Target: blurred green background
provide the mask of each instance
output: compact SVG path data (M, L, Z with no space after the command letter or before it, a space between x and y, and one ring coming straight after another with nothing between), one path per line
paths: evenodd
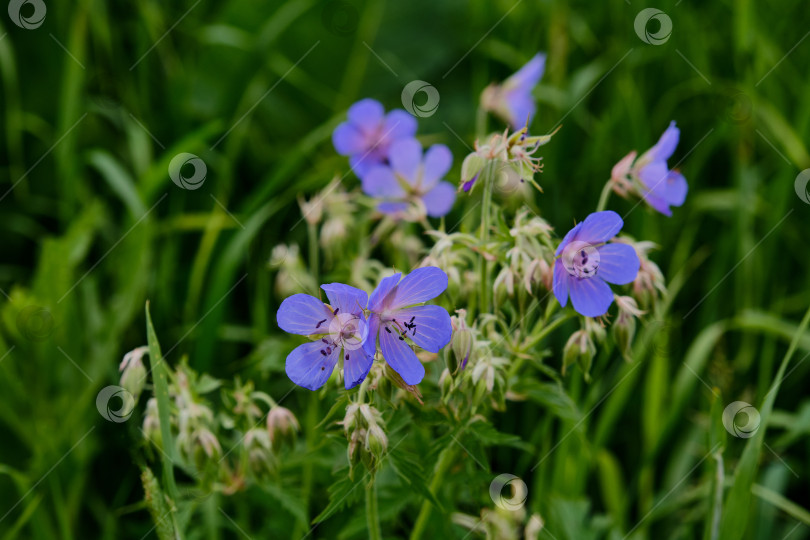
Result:
M671 285L671 302L651 354L634 370L614 354L616 370L586 386L577 372L567 377L578 413L538 433L534 427L562 405L547 398L515 404L494 419L497 429L530 440L538 454L496 447L486 454L493 471L514 472L527 481L532 509L559 523L557 538L598 538L599 519L608 515L626 531L649 512L638 538L689 538L701 535L716 464L709 458L688 476L704 452L711 411L735 400L761 404L810 300L810 256L806 247L810 208L794 191L794 178L810 165L806 142L810 133L810 45L806 4L798 0L658 3L672 21L672 36L660 46L644 43L633 29L641 2L486 1L334 2L317 1L111 2L80 0L70 3L47 2L47 15L39 28L25 29L0 16L1 125L0 180L0 289L0 538L148 538L153 524L143 506L137 461L138 422L106 423L94 406L100 388L118 382L117 366L125 352L145 343L143 306L147 298L169 364L187 354L192 368L229 380L238 374L278 398L290 390L274 315L280 301L267 260L277 243L307 244L296 198L324 187L337 174L349 190L359 184L330 144L331 131L353 101L370 96L395 109L404 85L415 79L431 82L442 95L437 113L419 121L422 142L444 142L455 152L452 182L474 136L477 97L487 84L505 78L538 51L548 52L547 70L536 92L540 107L531 129L544 133L562 122L563 128L543 150L545 168L534 206L560 232L592 211L613 164L630 151L648 149L673 118L682 130L675 158L691 186L687 202L670 220L637 207L626 219L625 232L660 244L653 256ZM810 538L809 452L810 402L806 389L810 332L805 334L776 399L757 472L753 500L737 515L750 539ZM255 538L287 537L290 518L273 502L249 491L233 503L238 522ZM167 175L168 162L181 151L200 155L207 167L206 183L198 190L180 190ZM309 518L325 507L332 463L317 461ZM405 536L422 499L411 494L404 510L384 517L384 528ZM232 538L241 533L215 511L206 517L207 538ZM298 389L283 402L302 419L311 405L306 391ZM313 537L335 538L352 509L319 526ZM724 456L727 469L739 460L745 440L729 438ZM577 428L537 473L528 471L571 427ZM348 261L326 263L322 273L332 279L345 277ZM477 514L479 508L442 493L447 508ZM445 515L434 537L465 536ZM610 207L626 216L634 204L613 197ZM456 224L466 207L460 203L446 221ZM292 479L300 475L300 459L287 471Z

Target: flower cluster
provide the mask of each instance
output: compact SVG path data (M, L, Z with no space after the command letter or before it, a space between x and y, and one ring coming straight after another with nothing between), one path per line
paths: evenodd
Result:
M296 294L285 299L277 311L277 321L280 328L288 333L310 336L313 340L294 349L288 356L286 362L286 373L295 384L316 391L325 384L338 364L342 364L345 389L350 389L363 381L368 374L379 346L386 363L409 385L419 384L426 371L411 347L411 343L435 354L450 342L452 331L449 313L442 307L422 304L440 295L448 286L448 276L437 267L423 267L415 270L403 278L401 272L383 279L369 298L365 291L337 282L320 286L328 298L328 305L308 294Z
M347 121L339 125L333 133L333 144L338 153L349 156L351 168L362 181L363 192L377 200L377 209L383 213L416 220L425 216L442 217L449 212L455 202L455 191L451 183L442 180L452 167L452 154L445 145L437 144L424 151L420 142L415 138L416 120L405 111L395 110L386 114L382 105L373 99L363 99L349 108Z

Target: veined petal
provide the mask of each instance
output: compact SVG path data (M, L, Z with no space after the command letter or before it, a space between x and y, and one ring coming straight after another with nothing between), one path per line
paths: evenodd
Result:
M522 88L530 93L534 87L540 80L544 72L546 55L542 53L538 53L527 63L505 81L504 86L509 88L514 87Z
M403 178L411 185L416 185L418 173L421 165L422 157L422 146L416 139L408 138L395 141L391 144L388 150L388 158L391 164L392 170Z
M365 132L373 131L383 120L384 113L384 108L382 104L374 99L367 98L354 103L348 110L347 115L350 122Z
M598 247L599 257L599 264L596 276L610 283L621 285L632 282L637 276L640 266L640 261L634 248L627 244L611 243Z
M296 348L287 356L285 370L289 378L296 384L310 390L316 390L325 384L332 373L337 362L340 351L337 347L330 348L321 341L314 341L301 345Z
M376 353L378 336L380 328L380 318L378 314L373 313L369 316L368 323L368 331L366 339L363 344L363 348L368 356L373 358Z
M347 390L352 388L363 381L368 374L373 362L373 355L369 356L363 348L357 348L359 349L349 350L344 349L342 353L344 356L344 385Z
M402 274L400 273L396 273L393 275L382 279L377 287L372 293L369 303L369 310L374 313L378 313L382 311L384 307L383 302L400 281Z
M333 310L338 310L343 313L361 314L366 307L368 302L368 296L366 292L351 286L339 283L322 284L321 289L325 291L330 304Z
M362 177L362 188L365 193L373 197L401 197L406 194L390 167L383 165L377 165L370 169Z
M456 190L452 184L442 181L437 184L427 193L423 195L422 199L425 205L428 217L441 217L449 213L453 206L456 196Z
M307 294L295 294L285 299L279 308L277 314L277 322L280 328L286 332L294 334L307 335L327 333L333 314L323 302Z
M393 309L402 308L430 300L442 293L448 286L448 275L442 270L432 265L414 270L404 277L384 303L386 308Z
M562 307L565 307L567 303L569 291L569 280L571 276L565 269L561 259L557 259L554 264L553 273L553 281L552 288L555 296Z
M596 244L608 241L616 235L621 229L623 225L623 221L619 215L613 211L603 211L590 214L585 220L575 239L581 241Z
M423 172L421 188L426 191L432 189L448 172L452 165L453 157L448 147L442 144L437 144L430 147L426 152L424 157Z
M380 345L383 355L386 361L392 369L397 372L408 385L414 385L420 383L425 375L425 371L424 367L414 352L404 339L400 339L401 336L397 333L396 328L392 328L390 324L386 324L379 333Z
M590 278L572 278L569 282L569 291L573 307L579 313L588 317L597 317L605 314L613 301L613 294L609 286L598 275Z
M396 319L401 331L405 332L406 336L423 349L434 353L438 352L449 343L452 336L452 326L450 317L446 309L433 305L425 305L398 310Z
M667 179L670 172L665 162L660 160L655 160L642 167L639 172L639 177L641 181L646 188L657 196L664 198L667 187Z

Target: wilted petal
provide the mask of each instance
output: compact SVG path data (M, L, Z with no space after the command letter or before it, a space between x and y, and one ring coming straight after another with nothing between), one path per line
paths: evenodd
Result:
M597 317L605 314L613 301L613 294L609 286L603 280L598 277L590 278L572 278L569 282L569 291L573 307L579 313L588 317Z
M389 366L397 372L408 385L415 385L421 382L425 373L424 367L418 359L416 355L406 341L400 339L400 335L392 325L388 323L379 331L380 346L384 357Z
M310 390L316 390L325 384L333 371L338 359L340 351L337 347L331 348L327 351L327 346L321 341L306 343L296 348L287 356L285 370L289 378L296 384Z
M295 294L285 299L277 311L277 321L280 328L289 333L302 335L321 334L327 332L329 324L333 317L332 312L319 300L307 294Z
M456 190L452 184L443 181L436 184L434 188L422 197L424 203L427 211L427 215L431 217L441 217L449 213L452 208L455 201L456 194Z
M618 162L612 169L611 174L611 178L616 179L623 179L629 174L632 164L635 159L637 154L636 151L632 151Z
M325 292L333 309L343 313L350 313L357 314L361 313L367 307L368 296L366 292L351 286L340 283L323 284L321 287Z
M627 244L612 243L601 246L597 248L600 260L597 272L597 276L610 283L620 285L629 283L635 280L640 267L640 261L634 248Z
M426 305L408 308L398 311L396 321L409 338L421 348L434 353L438 352L449 343L452 336L452 326L450 317L446 309L433 305Z
M576 235L576 240L582 241L594 244L605 242L614 237L621 229L623 225L623 221L619 215L613 211L601 211L589 215L582 224L582 227Z

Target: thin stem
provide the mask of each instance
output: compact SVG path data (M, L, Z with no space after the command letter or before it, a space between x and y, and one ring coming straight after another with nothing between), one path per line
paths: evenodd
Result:
M485 167L483 174L484 190L482 202L481 233L481 245L485 248L489 240L490 219L492 194L494 179L492 174L494 162L490 161ZM480 304L479 313L483 314L489 312L488 262L482 252L479 264L479 285L480 295L479 300Z
M597 205L596 212L599 212L605 210L608 200L612 191L612 181L608 180L603 188Z
M370 483L366 490L366 514L369 537L370 540L381 540L382 538L381 529L379 520L376 483L376 479L373 474Z
M444 477L454 462L456 457L456 450L457 446L454 444L444 448L439 457L434 476L429 488L431 492L435 497L444 482ZM428 524L433 507L433 504L427 498L423 502L409 540L419 540L422 536Z
M319 250L316 225L312 223L308 223L307 232L308 230L308 243L310 272L314 279L316 286L319 282Z

